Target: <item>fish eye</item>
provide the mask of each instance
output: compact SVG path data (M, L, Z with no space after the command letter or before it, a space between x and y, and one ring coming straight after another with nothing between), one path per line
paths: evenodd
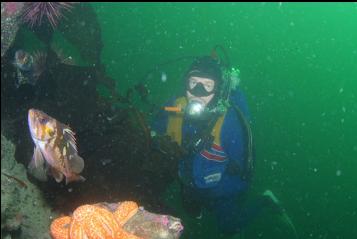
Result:
M39 121L41 124L46 124L48 121L48 119L44 118L40 118Z

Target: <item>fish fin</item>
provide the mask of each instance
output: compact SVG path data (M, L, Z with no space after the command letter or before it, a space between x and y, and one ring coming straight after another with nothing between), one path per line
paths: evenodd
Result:
M63 126L63 133L64 139L67 144L67 146L69 150L69 155L73 154L77 154L77 148L76 143L75 134L68 126L64 125Z
M51 173L54 178L55 178L56 182L58 182L58 183L62 181L63 179L63 174L59 171L52 167L51 168Z
M34 149L33 159L35 167L43 167L45 161L42 153L39 147L36 145Z
M32 159L29 164L28 167L28 172L37 179L41 181L47 181L48 177L47 176L47 168L45 164L45 161L39 147L37 145L34 149L34 153Z
M75 134L68 126L64 125L63 126L63 134L65 142L67 142L68 153L69 157L68 158L68 170L77 174L78 174L83 171L84 165L84 160L78 154L76 143ZM73 180L77 180L79 179L75 179Z
M70 170L71 171L78 174L83 171L84 165L84 160L79 155L75 154L76 155L70 155L68 158L68 163Z
M33 78L34 82L33 83L35 84L45 69L47 61L47 53L39 51L38 51L34 53L33 54L33 63L34 61L33 68Z
M84 182L86 180L83 176L75 174L71 174L73 175L66 177L66 185L71 182L76 181Z

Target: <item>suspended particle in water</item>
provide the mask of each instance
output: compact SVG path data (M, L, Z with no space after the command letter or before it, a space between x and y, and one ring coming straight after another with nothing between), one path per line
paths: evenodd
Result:
M340 88L339 91L339 93L343 93L344 89L342 88Z
M336 172L336 176L341 176L342 173L341 170L337 170Z
M290 97L294 97L295 95L294 91L290 90L288 92L288 96Z
M167 80L167 74L164 72L162 72L161 75L161 80L162 82L166 82Z
M105 159L102 159L102 165L104 166L111 163L113 161L109 158Z
M155 137L157 135L156 131L152 130L151 131L150 133L151 137Z
M151 45L152 44L152 40L150 39L146 39L145 44L147 45Z

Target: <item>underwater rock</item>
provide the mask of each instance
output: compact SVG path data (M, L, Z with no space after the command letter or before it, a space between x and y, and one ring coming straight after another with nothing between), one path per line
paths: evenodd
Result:
M87 3L82 3L75 6L72 11L67 20L62 22L58 27L59 30L67 40L76 46L84 60L92 66L99 66L101 53L103 46L101 35L101 29L95 12L91 5Z
M55 31L59 31L67 41L77 48L82 58L87 66L101 66L101 59L100 59L103 46L101 34L101 28L94 10L90 4L86 3L80 3L76 4L72 3L61 3L64 4L70 4L70 6L66 7L67 13L56 24L56 28L47 21L44 21L43 24L35 24L31 29L44 44L49 47L53 42L53 38ZM31 5L29 3L25 6Z
M24 3L22 2L1 2L1 57L3 56L14 40L19 27L19 22L18 18L21 13Z
M128 232L133 234L142 238L149 238L154 239L158 238L163 239L176 239L180 238L184 228L182 224L180 219L169 215L158 214L150 212L146 210L142 207L140 207L136 214L131 217L124 225L124 229Z
M14 157L15 151L15 146L1 134L1 238L50 238L48 231L48 228L50 224L50 219L55 217L56 215L52 212L43 199L41 192L27 179L25 166L16 162Z
M26 36L23 31L27 29L35 34L40 41L48 48L52 46L54 38L55 32L59 32L65 39L77 49L85 65L89 66L102 67L101 62L101 54L103 47L101 32L101 28L94 10L91 4L86 3L66 2L38 2L20 3L13 2L9 3L1 3L1 55L2 57L15 39L14 44L17 48L22 47L23 42L27 41ZM20 31L15 40L16 33L20 27ZM15 11L13 10L17 5L19 10ZM11 11L6 10L11 8Z

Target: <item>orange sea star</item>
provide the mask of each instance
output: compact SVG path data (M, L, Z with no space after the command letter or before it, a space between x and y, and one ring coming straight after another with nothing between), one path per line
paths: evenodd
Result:
M58 218L52 222L50 230L51 232L51 236L55 239L80 239L84 238L93 239L101 238L110 239L140 239L140 238L125 231L122 227L128 219L136 213L138 209L138 205L134 202L122 202L113 213L98 204L94 205L83 205L77 208L73 213L72 217L66 216Z

